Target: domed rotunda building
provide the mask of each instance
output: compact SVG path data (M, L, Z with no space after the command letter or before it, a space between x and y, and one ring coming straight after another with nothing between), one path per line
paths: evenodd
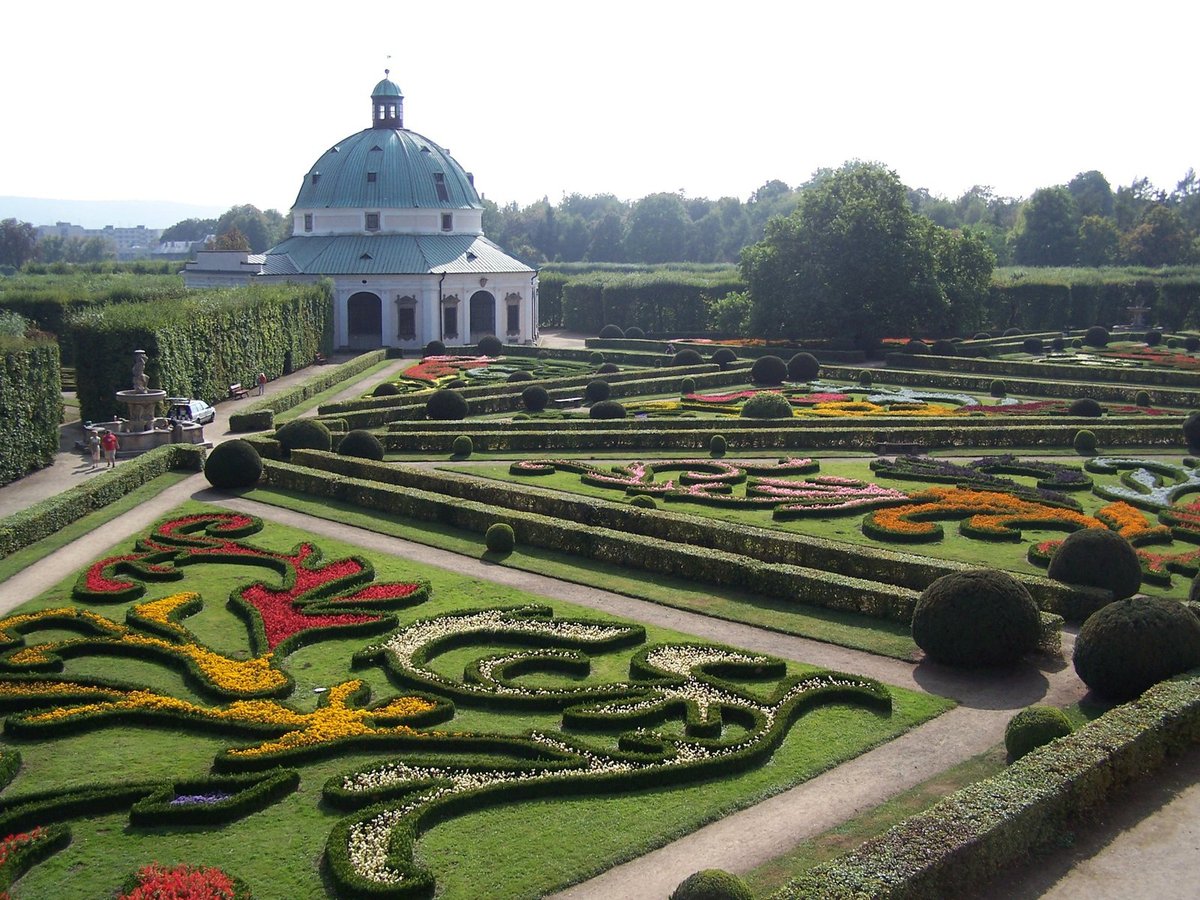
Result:
M371 127L343 139L324 152L306 174L292 209L293 235L261 255L207 250L184 269L188 286L203 287L262 280L314 281L325 276L334 282L334 343L337 348L369 349L387 346L417 350L435 338L450 346L470 346L486 335L497 335L507 343L531 343L537 338L537 271L504 253L482 233L482 205L472 178L444 148L404 126L403 94L387 73L372 91Z

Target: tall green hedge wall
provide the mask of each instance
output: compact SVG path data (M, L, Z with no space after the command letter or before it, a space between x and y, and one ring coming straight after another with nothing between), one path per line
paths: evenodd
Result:
M0 484L6 484L52 462L59 446L59 429L63 408L61 393L59 348L51 337L32 338L0 337L0 351L3 355L3 366L0 375Z
M118 304L77 316L71 326L71 337L80 351L76 363L79 401L83 420L103 421L120 412L114 393L130 387L134 349L145 349L148 355L147 374L151 387L165 389L170 396L190 396L212 402L226 397L230 383L252 385L259 370L273 378L310 364L319 351L328 350L328 326L332 313L332 287L326 283L303 285L250 286L190 293L170 302L150 304Z
M730 268L713 272L661 269L638 272L593 272L573 278L563 285L561 295L562 325L569 330L596 333L606 324L615 324L624 328L637 326L649 331L694 331L707 329L707 304L731 292L745 289L737 270ZM539 286L539 298L544 297L544 289Z

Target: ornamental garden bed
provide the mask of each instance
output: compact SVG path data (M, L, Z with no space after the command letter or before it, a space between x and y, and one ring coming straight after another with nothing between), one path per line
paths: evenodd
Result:
M0 760L15 777L0 797L0 817L10 836L67 825L72 842L33 867L16 885L15 896L95 897L111 895L133 869L146 865L219 867L259 896L411 896L437 886L438 897L540 896L805 779L946 709L946 701L711 644L379 554L194 502L1 621L0 692L6 717ZM408 843L388 840L410 827L420 834L415 862Z

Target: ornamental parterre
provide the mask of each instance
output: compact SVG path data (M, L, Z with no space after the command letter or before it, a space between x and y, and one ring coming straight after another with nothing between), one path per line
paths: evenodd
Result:
M723 647L697 644L647 644L644 628L608 619L565 618L538 604L448 611L399 623L396 609L426 601L430 587L422 582L376 582L371 562L359 557L327 560L313 543L278 553L250 542L263 522L234 513L204 513L160 522L128 552L101 559L78 577L74 594L104 611L62 605L0 618L0 702L7 735L41 740L121 724L215 733L230 743L213 758L213 770L182 772L173 782L124 780L0 799L0 890L34 864L70 842L69 823L83 813L129 812L129 828L215 828L278 803L302 784L296 763L358 750L391 755L328 781L323 800L344 812L325 845L328 865L338 896L412 897L434 890L437 873L413 860L413 843L429 824L472 809L540 794L601 794L716 777L766 762L802 714L827 702L888 712L892 695L876 681L830 672L791 673L781 660ZM354 667L382 667L392 688L374 699L365 675L317 689L316 700L296 697L287 657L309 642L361 636ZM206 598L184 586L205 564L249 568L228 603L246 624L245 650L210 647L188 621L205 613ZM122 896L244 897L250 887L212 867L147 863L125 882ZM126 656L179 671L199 699L186 699L156 687L75 675L63 662L93 656ZM448 728L457 703L490 710L551 710L561 727L506 734ZM730 485L751 479L748 470L709 460L674 462L681 486ZM630 653L627 679L595 676L592 662L616 652ZM0 754L0 788L17 775L21 759L7 749ZM787 460L761 469L781 473L810 470L811 460ZM450 653L466 659L460 678L450 674L441 658ZM822 487L831 491L853 487L848 479L826 478ZM637 481L648 474L635 469L620 476ZM168 594L146 597L157 586Z

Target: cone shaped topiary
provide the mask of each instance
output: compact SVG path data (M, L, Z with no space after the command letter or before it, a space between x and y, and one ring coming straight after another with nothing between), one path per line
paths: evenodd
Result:
M375 435L368 431L361 429L356 429L347 433L338 446L337 451L339 455L372 460L381 461L384 456L384 447Z
M207 458L204 467L205 477L213 487L224 489L237 489L251 486L257 483L263 471L263 464L261 458L253 445L243 439L235 439L217 445Z
M1131 700L1155 684L1200 665L1200 620L1181 603L1166 598L1138 596L1117 600L1101 608L1085 621L1076 640L1073 661L1077 674L1091 690L1108 699L1119 702Z
M1069 534L1053 555L1048 570L1049 577L1062 582L1096 587L1111 590L1115 599L1131 596L1139 590L1142 577L1141 565L1135 550L1128 540L1115 532L1101 528L1090 528Z
M1040 614L1027 589L1013 577L999 570L979 570L947 574L937 579L924 590L915 607L912 628L913 639L931 659L954 666L971 667L1005 665L1013 663L1037 647L1041 631Z

